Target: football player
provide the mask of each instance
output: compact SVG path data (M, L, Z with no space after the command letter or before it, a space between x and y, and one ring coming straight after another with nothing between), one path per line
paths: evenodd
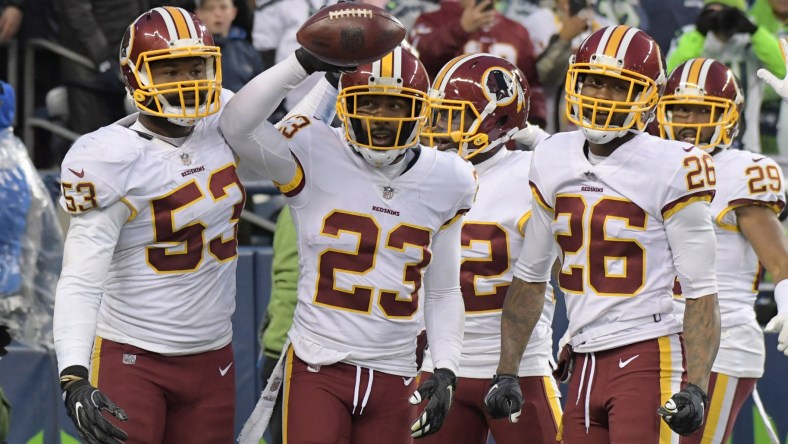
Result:
M297 305L284 356L284 439L288 442L361 442L400 443L438 431L448 411L455 383L462 340L464 310L459 285L461 219L474 200L477 185L472 165L457 156L419 147L419 136L429 113L427 73L419 60L406 49L398 47L378 61L341 75L336 107L342 128L332 128L327 121L307 115L294 115L275 127L265 120L288 91L314 71L336 70L301 49L248 83L228 104L221 123L222 131L242 159L272 178L288 199L298 234L300 270ZM436 370L414 393L416 370L416 336L425 323ZM428 406L418 417L415 405L429 398Z
M525 241L503 309L501 359L485 401L492 417L513 417L521 408L523 397L515 376L524 349L543 313L545 287L551 272L553 250L557 244L562 263L558 280L567 304L568 342L558 357L562 380L569 380L569 394L562 420L562 436L565 443L668 442L679 439L671 430L684 434L695 431L702 423L710 368L717 351L720 336L714 267L715 237L708 210L714 191L715 178L711 156L689 144L658 139L643 132L654 113L665 79L662 55L654 40L639 29L623 26L605 27L589 36L571 59L566 84L568 118L581 130L555 134L540 144L531 161L529 180L536 204L526 229ZM684 324L672 314L672 287L676 273L686 284L687 309ZM654 413L659 405L665 424Z
M438 150L456 152L474 165L479 177L479 190L473 207L466 215L462 227L462 259L460 284L465 305L465 327L458 384L451 413L440 432L424 440L431 443L452 443L485 444L490 432L497 443L554 443L561 415L560 395L551 374L553 298L552 287L548 285L545 294L545 309L513 378L517 379L526 399L526 413L516 425L490 419L483 402L500 354L500 319L505 295L512 278L512 270L522 248L525 226L531 214L531 196L519 188L527 181L532 152L509 150L515 138L527 132L530 91L527 81L517 68L505 59L488 54L479 53L457 57L446 64L436 77L430 93L433 120L424 134ZM431 350L427 348L422 369L429 375L433 368Z
M728 149L736 134L744 98L733 72L723 64L712 59L696 58L679 65L668 78L665 93L660 99L657 116L663 138L691 143L713 155L717 184L711 207L717 241L717 275L722 332L720 348L713 365L709 385L710 406L706 412L707 419L703 428L683 439L682 443L723 443L727 441L741 407L763 374L765 357L764 338L753 309L763 266L774 276L776 300L788 303L788 242L777 217L785 204L784 182L781 169L772 159L748 151ZM683 311L683 300L679 297L677 306Z
M83 443L224 442L233 442L235 387L233 363L231 316L235 307L235 274L237 254L237 224L246 197L236 172L236 158L219 131L219 111L232 94L221 89L220 53L208 31L195 16L180 8L162 7L145 12L129 26L122 41L119 57L125 85L140 112L77 139L62 163L60 204L71 216L61 276L57 288L54 324L55 345L66 407Z

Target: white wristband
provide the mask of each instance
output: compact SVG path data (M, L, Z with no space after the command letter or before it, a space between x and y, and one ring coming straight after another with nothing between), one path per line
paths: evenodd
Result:
M788 279L785 279L776 284L774 288L774 296L778 309L778 313L788 313Z

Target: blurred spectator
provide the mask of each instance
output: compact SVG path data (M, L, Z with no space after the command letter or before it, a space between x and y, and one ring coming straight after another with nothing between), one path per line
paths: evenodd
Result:
M564 83L569 63L569 58L580 45L585 38L598 29L615 24L596 13L591 2L568 0L556 0L553 8L538 8L522 23L529 31L537 58L536 67L538 77L543 80L545 98L546 98L547 121L546 130L550 133L572 129L564 113Z
M771 87L765 85L763 103L761 110L761 134L765 151L777 151L784 156L788 156L788 104L783 103L780 98ZM767 29L779 39L788 38L788 0L755 0L750 11L750 15L758 26Z
M296 32L305 21L318 10L323 7L338 2L334 0L256 0L252 39L255 49L261 52L264 66L269 67L283 60L289 56L300 46L296 40ZM323 76L323 73L313 73L309 78L298 85L287 95L281 108L268 119L271 121L278 121L310 91Z
M26 0L7 0L3 2L2 12L0 12L0 44L14 38L19 31L22 21Z
M416 20L421 14L438 10L440 6L440 0L376 0L367 2L383 8L400 20L405 27L406 31L410 32Z
M12 123L14 119L15 93L9 84L0 81L0 200L3 204L0 208L0 263L0 323L8 327L10 335L16 340L32 347L48 349L53 348L52 329L52 318L54 306L54 293L62 260L62 235L52 200L28 155L27 147L13 133Z
M298 242L296 230L289 207L285 206L281 211L277 220L273 243L272 284L270 300L264 319L260 338L265 358L261 375L264 387L275 368L287 338L287 334L292 324L297 299L298 267ZM281 391L275 405L269 424L269 428L272 438L271 444L282 444L282 400Z
M494 8L494 0L443 0L438 11L422 14L417 20L408 37L432 79L445 64L453 58L462 54L485 52L507 59L522 71L532 89L529 121L544 128L546 122L545 97L535 67L535 57L529 31L522 25L504 16Z
M149 8L149 0L55 0L56 11L60 19L60 43L67 48L89 58L96 67L92 69L64 58L61 64L61 78L67 87L69 108L68 125L71 130L80 134L88 133L113 122L126 115L124 107L125 89L119 76L118 57L119 45L128 24Z
M670 48L671 42L676 35L684 26L694 23L704 4L702 0L644 0L641 5L649 19L648 27L644 29L659 45L663 53L666 54Z
M524 23L524 20L534 12L542 7L542 3L552 3L553 0L546 0L542 1L538 0L497 0L495 5L496 9L507 17L519 23Z
M234 5L232 0L197 0L196 15L205 25L208 30L213 36L215 43L221 48L222 62L222 86L227 89L236 92L251 79L264 70L260 56L249 41L230 36L232 24L237 14L238 10Z
M757 69L764 67L779 77L785 76L785 68L777 38L765 28L759 27L749 19L743 9L745 5L743 0L720 0L707 3L697 18L695 24L684 27L680 36L675 40L667 57L667 67L668 73L687 60L700 57L715 59L729 66L737 77L742 80L746 102L739 133L740 140L745 149L755 152L762 152L759 123L763 93L763 85L756 76Z
M10 414L11 408L10 404L5 395L1 387L0 388L0 444L6 444L5 438L7 437L10 426Z

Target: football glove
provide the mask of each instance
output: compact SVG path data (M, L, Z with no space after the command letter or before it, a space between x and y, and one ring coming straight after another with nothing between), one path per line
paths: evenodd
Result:
M71 366L62 371L60 380L63 391L63 399L65 403L68 415L76 426L81 442L88 444L99 444L114 443L118 441L125 441L128 437L127 433L109 422L102 414L102 409L122 421L128 421L127 414L113 403L109 398L88 382L88 370L81 366Z
M523 403L523 395L519 383L519 379L517 375L507 374L495 375L491 381L490 388L484 400L485 405L490 416L494 419L498 419L508 417L511 423L515 423L519 420Z
M356 66L339 66L327 63L314 56L301 46L294 52L298 61L308 74L310 74L319 71L330 73L339 73L352 72L356 70Z
M761 67L757 72L757 76L772 87L782 98L784 102L788 102L788 75L784 79L779 79L769 71ZM785 38L779 40L784 53L788 55L788 43Z
M456 387L456 375L450 370L443 368L435 369L432 376L418 387L409 400L410 404L418 405L425 399L429 399L429 403L423 412L411 426L411 435L415 438L422 438L435 433L440 429L445 420L452 402L453 394Z
M787 356L788 356L788 313L781 313L772 318L766 326L765 331L771 333L778 333L778 343L777 348Z
M684 389L679 392L674 394L664 405L659 407L657 412L674 432L686 436L699 429L703 423L704 419L705 406L708 402L708 398L705 392L699 387L693 384L688 384Z

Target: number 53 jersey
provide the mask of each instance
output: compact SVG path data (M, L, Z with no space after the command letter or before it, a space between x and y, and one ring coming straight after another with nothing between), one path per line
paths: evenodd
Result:
M117 239L98 240L114 251L100 306L96 332L98 336L163 354L190 354L218 348L230 342L232 335L230 319L235 307L235 272L237 252L236 231L245 196L237 175L234 155L218 130L218 115L204 118L196 124L191 135L178 147L129 128L135 119L128 118L80 138L69 151L62 165L62 192L59 204L75 217L90 211L98 211L120 201L129 207L130 214Z
M298 287L298 302L289 336L297 355L309 364L326 365L341 361L392 374L410 377L416 374L415 356L416 338L423 325L425 289L428 297L431 289L423 286L424 274L431 271L427 266L434 260L460 262L460 257L432 258L432 240L470 208L476 192L475 172L471 164L458 156L426 148L414 149L415 158L404 172L390 180L346 145L341 129L332 129L321 122L312 123L302 116L297 116L299 129L293 136L289 129L294 127L286 123L281 130L285 136L292 135L288 145L298 162L295 179L279 188L288 196L298 235L300 273ZM459 275L454 288L459 298Z
M692 202L712 200L716 180L711 156L696 148L681 142L666 141L646 134L639 134L620 146L609 156L596 165L591 164L585 154L585 139L579 131L553 135L542 143L535 152L529 177L535 200L552 215L551 231L561 251L562 265L558 278L566 300L570 337L604 326L605 334L576 347L577 352L599 351L679 332L680 324L672 315L672 288L676 272L672 251L665 228L665 221Z

